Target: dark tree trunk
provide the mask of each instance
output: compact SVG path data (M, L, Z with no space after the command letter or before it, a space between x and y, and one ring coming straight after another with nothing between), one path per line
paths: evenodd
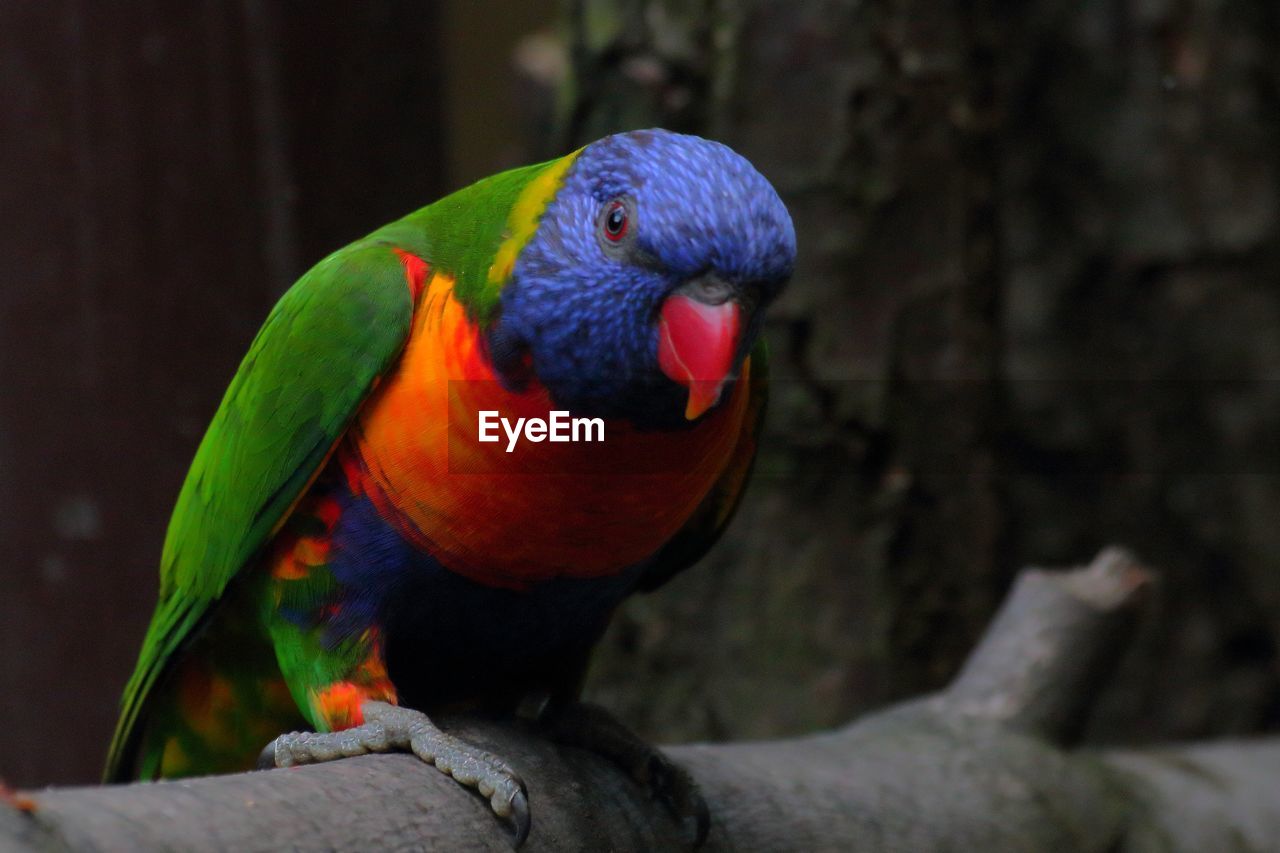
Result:
M1167 572L1157 605L1093 724L1096 738L1127 741L1252 731L1280 725L1280 572L1280 446L1280 253L1280 15L1269 0L1140 4L763 0L750 3L583 0L567 4L572 72L561 125L574 145L617 129L655 124L716 137L738 148L778 185L797 222L801 264L769 328L776 380L760 472L726 543L658 597L633 603L618 620L594 672L591 691L656 737L731 738L807 730L942 683L953 673L1019 563L1063 561L1112 539L1134 544Z

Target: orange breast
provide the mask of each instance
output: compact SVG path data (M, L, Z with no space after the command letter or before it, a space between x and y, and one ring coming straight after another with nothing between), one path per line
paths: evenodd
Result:
M605 421L603 442L537 443L521 440L509 454L505 435L495 443L478 442L477 412L490 409L513 422L520 417L546 417L553 406L541 386L515 394L502 387L489 364L477 332L453 294L453 280L434 273L416 309L413 332L398 365L363 408L351 432L353 449L363 463L360 485L397 529L453 570L487 583L516 587L560 576L587 577L614 574L650 556L683 525L726 467L746 411L747 381L738 381L723 405L692 429L672 433L635 431L623 422Z

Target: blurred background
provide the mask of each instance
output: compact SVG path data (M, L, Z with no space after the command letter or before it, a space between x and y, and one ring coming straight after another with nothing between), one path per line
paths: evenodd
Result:
M18 0L0 5L0 700L0 774L12 785L95 781L155 595L158 554L172 502L202 432L257 327L287 284L328 251L487 173L561 153L611 131L657 125L723 140L745 155L778 186L798 225L800 267L769 328L777 380L758 476L728 537L698 568L619 614L593 670L587 692L656 741L761 737L815 730L946 683L988 620L1019 566L1083 563L1107 542L1126 543L1162 573L1163 583L1090 726L1091 742L1133 744L1280 729L1280 6L1269 0L913 0L535 0L205 1L193 4Z

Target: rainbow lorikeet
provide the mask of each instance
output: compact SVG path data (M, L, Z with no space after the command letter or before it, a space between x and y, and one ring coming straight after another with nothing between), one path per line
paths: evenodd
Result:
M106 771L108 781L249 770L272 737L298 727L315 731L276 738L266 753L269 764L285 765L389 748L407 748L480 792L525 835L530 819L523 784L501 759L444 734L425 714L444 708L512 709L531 694L571 716L588 655L620 601L634 591L653 589L698 559L721 533L740 497L755 449L763 401L762 314L791 276L796 242L789 215L772 186L743 158L719 143L657 129L612 135L559 159L492 176L388 225L320 261L280 299L250 347L206 433L178 498L162 553L160 597L125 696ZM477 413L494 412L511 421L556 410L601 420L603 441L479 441Z

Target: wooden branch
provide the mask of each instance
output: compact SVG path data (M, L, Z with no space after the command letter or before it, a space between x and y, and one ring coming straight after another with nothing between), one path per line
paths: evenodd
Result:
M1038 735L1060 745L1075 740L1085 722L1094 696L1119 659L1134 623L1129 615L1152 580L1151 574L1123 549L1109 548L1100 553L1090 566L1069 573L1029 569L1018 575L1013 590L944 697L949 711L1003 723L1008 728Z
M714 818L706 850L1139 850L1265 849L1280 839L1280 740L1188 746L1141 752L1063 752L1058 745L1076 732L1098 685L1114 660L1137 599L1151 577L1123 552L1108 550L1087 568L1068 573L1024 572L986 636L951 687L940 694L889 708L831 733L777 741L671 747L670 752L701 783ZM320 766L154 784L51 790L31 794L34 811L0 806L0 848L20 850L373 850L377 849L508 850L508 835L481 799L407 755L355 758ZM446 721L452 730L503 755L528 782L534 823L528 851L673 849L679 846L678 829L666 813L613 766L591 754L554 746L531 732L490 722Z

